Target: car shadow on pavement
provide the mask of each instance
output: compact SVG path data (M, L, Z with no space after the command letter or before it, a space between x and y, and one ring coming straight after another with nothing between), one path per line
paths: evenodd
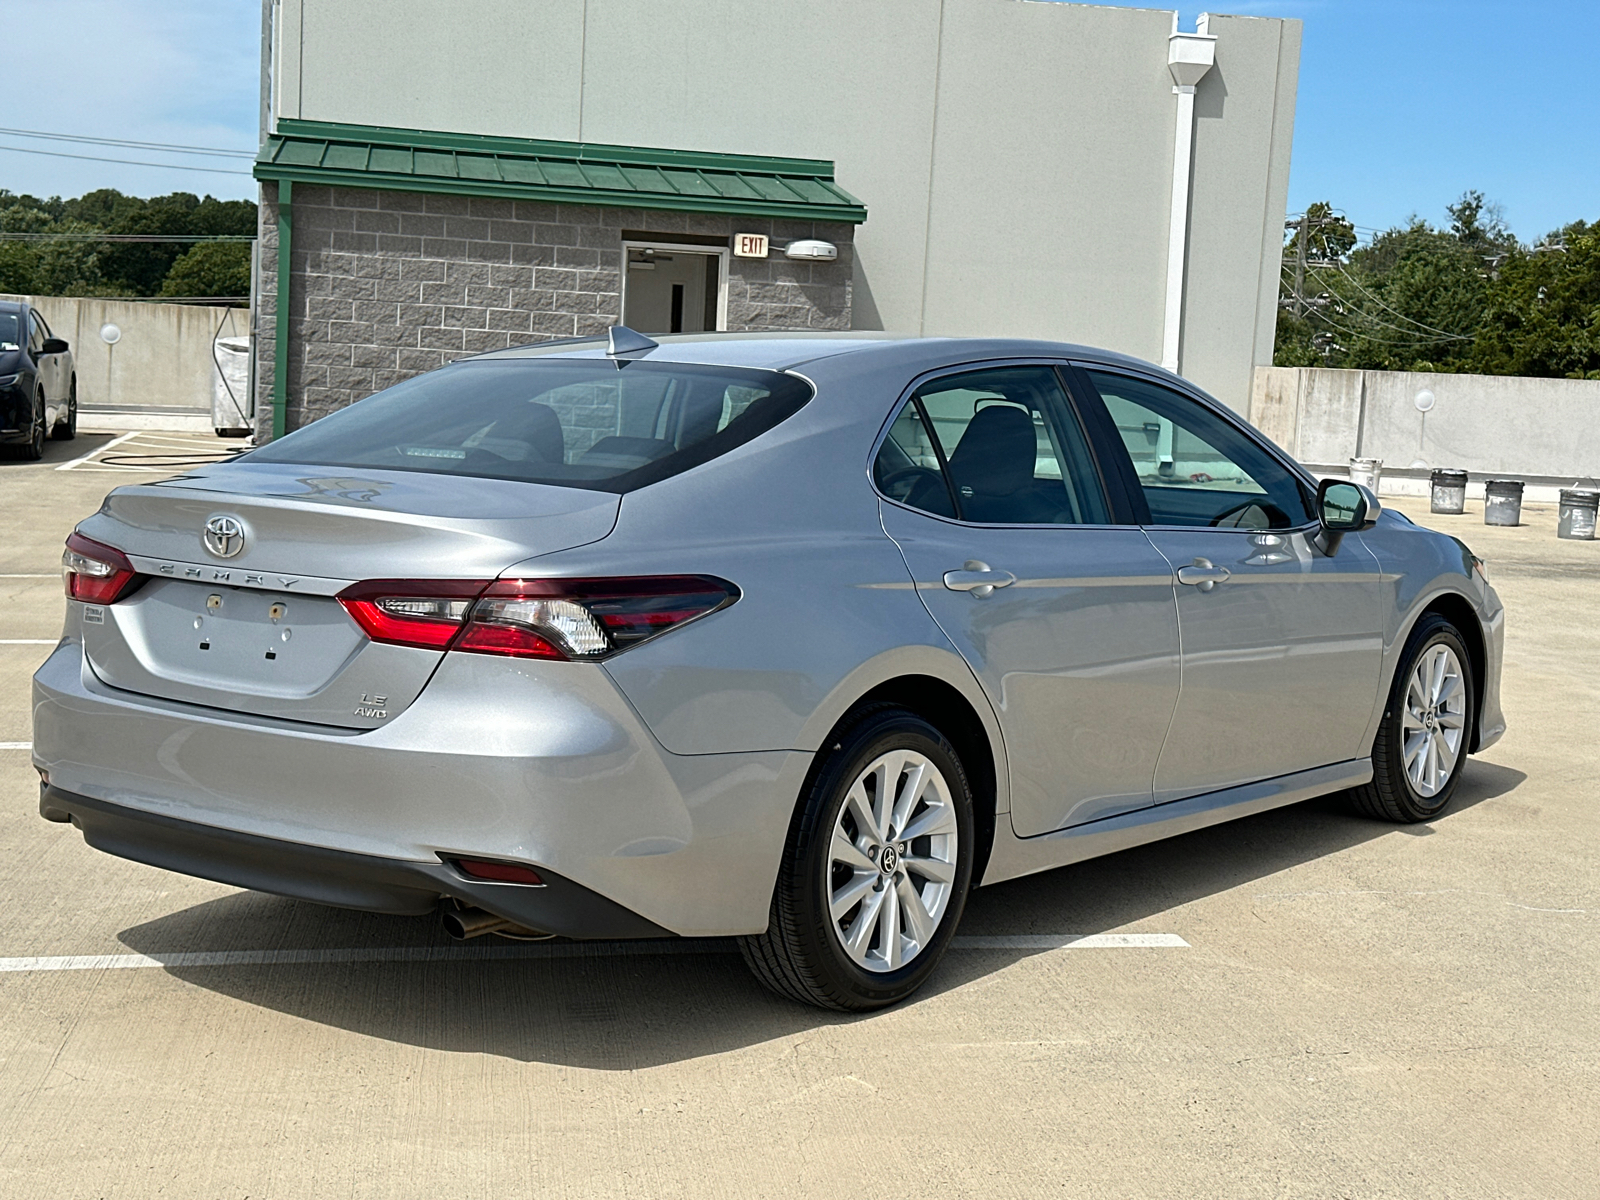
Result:
M873 1018L823 1012L778 999L758 986L729 940L695 946L672 942L664 954L637 945L550 957L484 958L463 947L460 959L166 967L167 972L204 989L282 1013L380 1039L434 1049L613 1071L646 1068L738 1049L818 1028ZM1095 860L978 890L970 898L960 935L1087 934L1127 928L1198 900L1406 828L1353 816L1336 797L1325 797ZM454 954L437 921L331 909L254 892L239 892L127 929L119 940L144 955L202 951L430 947ZM952 951L911 1006L927 1002L1045 951L1019 948ZM1516 788L1526 776L1505 766L1471 761L1446 820ZM1169 922L1145 931L1182 933Z
M19 468L57 466L85 456L104 447L120 435L114 432L98 433L81 431L71 440L46 439L43 458L35 463L8 456L0 457L0 466Z

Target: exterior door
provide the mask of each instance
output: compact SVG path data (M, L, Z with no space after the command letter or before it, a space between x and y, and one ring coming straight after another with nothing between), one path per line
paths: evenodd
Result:
M44 393L47 405L54 405L56 392L55 383L56 359L43 353L43 344L47 335L45 327L39 315L30 309L28 313L28 353L34 364L38 386Z
M1138 528L1116 525L1086 438L1053 367L1029 365L998 367L943 376L922 385L901 408L874 463L885 529L904 555L922 601L973 670L997 711L1007 748L1013 829L1020 836L1036 835L1152 804L1152 779L1179 690L1177 625L1170 568Z
M41 349L36 359L41 383L45 391L47 402L51 409L65 406L69 384L66 378L64 354L42 354L43 342L53 336L48 325L36 311L30 310L30 322Z
M1296 474L1244 430L1190 397L1136 376L1089 370L1125 456L1119 463L1148 509L1146 532L1177 578L1177 602L1183 649L1183 681L1177 709L1154 780L1156 803L1365 756L1363 743L1381 670L1382 603L1377 562L1356 534L1347 536L1331 558L1316 547L1311 496Z

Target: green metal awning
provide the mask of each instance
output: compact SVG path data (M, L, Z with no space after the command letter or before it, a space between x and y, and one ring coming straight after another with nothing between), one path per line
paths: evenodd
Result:
M866 206L836 184L831 161L728 154L509 138L282 119L254 165L257 179L348 187L375 188L605 206L858 223L866 221Z

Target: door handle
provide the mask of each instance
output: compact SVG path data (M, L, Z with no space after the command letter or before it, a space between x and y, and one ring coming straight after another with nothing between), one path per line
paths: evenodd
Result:
M943 583L947 589L968 592L977 598L986 598L997 588L1003 588L1016 582L1016 577L1009 572L992 569L988 564L977 560L967 560L961 569L948 571L943 574Z
M1197 587L1201 592L1209 592L1218 583L1227 581L1231 576L1231 571L1225 567L1217 567L1206 558L1196 558L1193 564L1179 568L1177 572L1178 581L1183 584Z

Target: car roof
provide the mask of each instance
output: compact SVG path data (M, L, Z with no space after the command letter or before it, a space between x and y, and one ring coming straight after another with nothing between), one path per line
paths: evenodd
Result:
M0 312L14 313L21 313L30 307L25 301L13 300L0 300Z
M791 332L713 333L659 335L656 348L626 357L644 361L757 368L782 371L793 370L819 360L845 356L925 358L931 363L994 358L1035 357L1087 359L1109 364L1119 364L1165 373L1148 362L1117 352L1077 344L1014 338L923 337L875 331L797 331ZM476 355L473 361L556 357L570 359L606 359L608 344L606 338L584 338L539 343Z

